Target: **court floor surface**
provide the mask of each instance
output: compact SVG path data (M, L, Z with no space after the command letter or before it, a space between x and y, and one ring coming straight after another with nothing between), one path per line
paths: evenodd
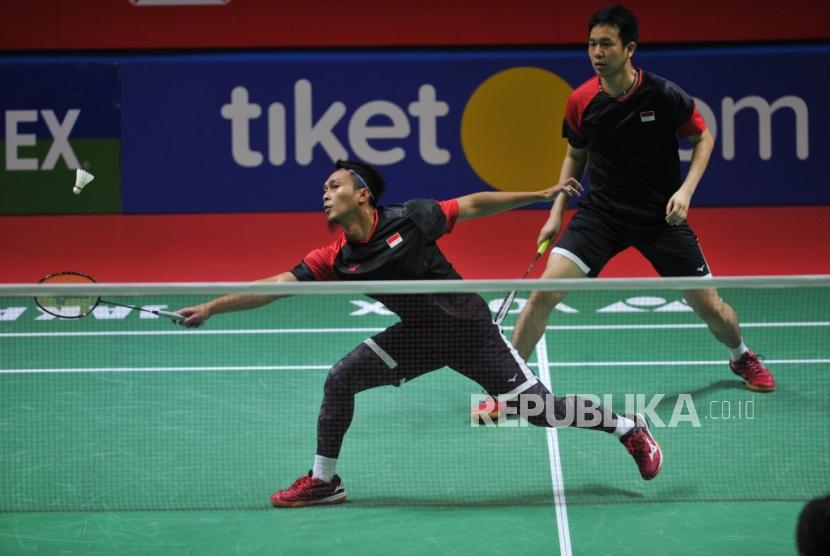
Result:
M529 364L558 393L592 394L618 404L639 394L659 424L653 430L665 453L665 466L655 481L642 482L626 450L610 435L591 431L538 429L518 420L501 427L472 427L468 414L477 385L445 368L398 387L385 387L360 394L338 467L350 497L344 505L290 510L270 508L269 495L309 470L315 449L316 417L327 369L353 346L397 320L368 298L357 296L295 297L255 311L218 316L199 330L185 330L129 310L106 309L79 321L49 320L28 299L0 299L0 554L589 554L795 554L795 523L803 502L830 489L830 437L815 434L817 420L826 418L826 397L830 392L830 300L824 290L732 291L721 293L738 310L748 344L766 357L780 384L774 394L751 393L729 372L724 351L674 292L587 292L572 295L550 319L548 331ZM136 302L181 307L200 299L163 298Z

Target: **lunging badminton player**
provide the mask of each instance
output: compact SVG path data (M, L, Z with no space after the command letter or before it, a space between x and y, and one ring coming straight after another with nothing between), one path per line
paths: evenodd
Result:
M344 436L352 421L356 393L384 385L398 386L446 365L476 382L492 395L516 400L536 408L536 401L546 404L543 413L525 418L539 427L565 424L611 432L628 448L645 480L655 477L660 469L663 456L641 415L619 416L579 397L553 397L502 335L483 299L472 292L441 294L388 294L371 296L399 316L400 322L365 340L331 368L327 377L317 425L317 449L312 469L286 489L276 492L271 498L273 506L288 507L344 502L347 494L335 469ZM323 207L330 224L343 228L337 241L309 252L295 268L267 279L275 282L333 280L461 279L435 242L453 229L457 221L486 216L536 202L554 200L558 195L572 196L581 193L581 186L573 181L535 192L481 192L442 202L419 199L397 205L377 206L386 184L377 169L359 162L337 161L335 170L323 184ZM215 314L258 307L275 300L277 296L253 295L227 295L197 306L181 309L183 327L196 327ZM603 417L595 425L567 419L579 410Z

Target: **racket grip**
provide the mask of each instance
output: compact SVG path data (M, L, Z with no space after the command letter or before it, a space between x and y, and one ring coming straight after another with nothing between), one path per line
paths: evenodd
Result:
M186 317L178 313L161 310L153 311L159 316L169 318L175 320L179 322L184 321Z
M547 239L546 239L541 243L540 243L537 250L537 254L541 256L542 255L547 251L550 246L551 242L550 238Z

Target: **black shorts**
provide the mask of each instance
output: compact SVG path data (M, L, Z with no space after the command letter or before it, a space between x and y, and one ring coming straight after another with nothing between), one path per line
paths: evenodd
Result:
M696 236L687 223L675 226L663 222L648 226L627 226L595 210L579 208L573 217L553 250L574 262L588 277L596 277L612 257L629 247L634 247L650 262L661 277L704 277L711 273Z
M352 376L359 372L363 388L384 385L399 385L437 369L449 367L478 383L491 395L503 395L506 399L517 395L536 384L538 380L501 332L500 328L490 320L473 321L447 317L430 321L402 321L368 339L337 363L338 372L344 372Z

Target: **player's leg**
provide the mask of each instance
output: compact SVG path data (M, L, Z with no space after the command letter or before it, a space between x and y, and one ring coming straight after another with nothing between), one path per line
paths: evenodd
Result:
M538 383L518 396L518 412L532 424L545 427L562 426L599 430L613 434L625 447L634 460L643 479L650 480L658 475L662 467L663 455L659 445L653 436L644 416L638 414L626 415L619 415L586 398L575 396L555 397L542 383ZM540 399L545 401L540 407Z
M455 353L450 358L450 366L478 383L491 395L507 404L510 410L534 425L546 427L565 426L603 431L614 435L622 442L634 458L642 477L647 480L656 476L662 466L662 454L643 417L632 415L620 416L589 399L576 396L556 397L531 373L525 362L507 340L496 325L488 322L480 325L468 324L464 329L469 333L457 343ZM495 424L492 419L482 415L486 424Z
M703 289L683 290L683 296L687 303L706 324L715 338L731 350L739 347L742 343L742 337L736 313L732 307L722 300L714 288Z
M730 367L734 373L742 377L748 388L766 393L775 389L774 377L753 352L748 349L744 343L737 316L733 308L720 298L716 290L711 288L685 290L683 294L688 304L706 324L713 336L730 351ZM692 229L686 223L676 226L666 225L656 230L651 230L637 239L634 244L652 264L662 277L710 277L711 273L696 236Z
M370 348L374 339L368 339L339 361L329 370L324 386L324 392L317 423L317 449L311 471L298 479L287 489L276 492L272 497L272 505L279 507L296 507L310 505L333 504L345 501L346 493L340 478L336 473L336 466L344 436L352 421L354 410L354 397L357 392L373 387L397 382L396 377L389 372L389 366Z
M551 312L568 294L563 291L533 291L517 319L511 341L524 360L529 357L545 330ZM550 254L545 270L540 277L545 279L584 278L586 275L576 262L560 253L555 251Z
M379 386L392 385L397 386L408 380L442 366L440 350L418 350L415 344L426 339L430 332L425 330L415 331L418 340L413 340L413 331L404 323L400 322L363 342L333 366L327 376L317 424L317 449L312 469L308 474L300 477L287 489L276 492L272 497L272 505L280 507L293 507L344 502L346 494L340 478L336 473L336 467L343 440L354 416L355 394Z
M774 377L767 367L761 362L757 355L748 348L744 342L740 328L737 315L733 308L720 298L716 289L703 289L687 290L683 292L684 297L689 305L706 324L713 336L729 349L730 370L744 380L747 388L760 392L772 392L775 388L775 381Z
M546 268L542 275L543 279L557 279L595 277L609 260L627 246L622 233L609 218L590 210L580 209L575 214L549 256ZM566 296L568 292L546 291L534 291L518 317L511 341L522 357L527 360L543 334L551 312Z
M592 210L580 209L575 214L557 243L548 259L546 268L542 275L543 279L556 279L596 277L607 262L615 255L628 246L627 242L621 230L607 216ZM566 296L568 292L554 291L533 291L517 319L512 338L512 342L521 357L525 360L529 358L539 340L543 336L551 312ZM491 417L497 417L505 405L492 398L487 398L472 413L477 414L486 414Z

